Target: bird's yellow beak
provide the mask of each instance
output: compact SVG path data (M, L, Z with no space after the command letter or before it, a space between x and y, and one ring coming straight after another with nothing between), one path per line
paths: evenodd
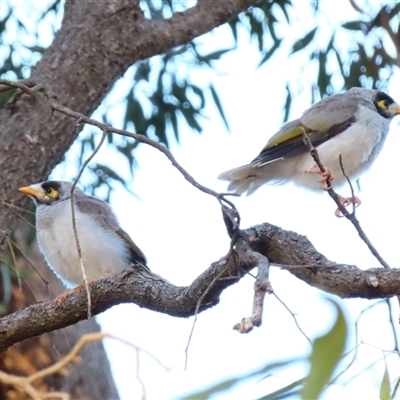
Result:
M396 102L395 102L389 106L389 112L390 110L393 114L394 115L399 115L400 113L400 105Z
M28 186L26 187L22 187L17 190L21 192L21 193L32 196L35 198L43 197L43 191L36 187L32 186Z

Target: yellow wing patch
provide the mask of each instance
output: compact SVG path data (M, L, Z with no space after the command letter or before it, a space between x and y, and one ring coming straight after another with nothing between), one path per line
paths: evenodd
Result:
M273 147L273 146L277 145L282 144L292 139L302 136L304 131L308 134L311 130L311 129L303 125L299 125L288 131L279 131L278 133L271 137L264 149Z

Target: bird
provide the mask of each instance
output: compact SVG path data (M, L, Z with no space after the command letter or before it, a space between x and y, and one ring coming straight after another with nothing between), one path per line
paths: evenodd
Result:
M298 186L313 190L330 188L329 184L332 180L338 188L347 182L346 176L352 181L356 180L371 167L381 150L388 133L391 120L400 113L400 105L387 94L379 90L354 87L346 92L329 96L320 100L304 112L301 117L285 124L269 140L258 156L248 164L228 170L219 175L219 179L229 181L228 190L241 194L252 194L263 185L268 183L281 184L292 182ZM316 149L320 160L325 169L324 173L317 165L304 141L304 133L308 136L309 140ZM346 198L338 195L340 203L345 206L354 203L358 206L362 202L355 196ZM335 215L341 216L337 209Z
M129 267L133 266L149 270L145 255L121 227L111 208L106 202L86 194L76 186L74 192L74 205L76 225L87 282L92 282L110 275L114 275ZM54 181L50 180L19 188L20 192L31 197L36 205L36 231L38 244L48 264L58 277L68 289L73 289L66 292L66 296L62 295L57 298L60 302L71 292L77 291L83 288L84 281L73 228L71 205L71 195L72 183L65 181Z

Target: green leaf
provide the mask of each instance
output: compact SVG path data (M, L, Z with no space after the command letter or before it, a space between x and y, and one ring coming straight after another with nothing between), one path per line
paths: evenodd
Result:
M260 53L263 49L264 37L264 32L263 23L258 20L251 14L249 14L250 30L250 35L251 37L256 36L258 42L258 46Z
M204 390L199 391L191 394L187 396L182 397L181 400L206 400L215 395L219 392L229 389L235 385L255 376L261 374L265 374L270 371L275 370L293 363L298 362L298 358L286 361L278 362L268 364L261 368L255 371L242 375L232 378L227 379Z
M390 392L390 384L389 375L386 363L386 359L385 361L385 370L382 379L380 387L380 400L391 400L392 398Z
M318 28L319 27L316 27L309 32L302 38L296 41L293 46L290 54L292 54L304 48L309 45L314 38L315 35Z
M4 92L0 93L0 109L4 107L4 106L13 95L15 94L16 90L11 90Z
M180 101L179 102L180 104L184 104L185 102L189 102L186 92L186 86L177 84L176 81L173 81L171 88L171 92L176 99Z
M208 64L211 61L219 60L221 57L223 55L235 49L236 48L226 48L228 49L224 49L220 50L210 53L205 56L199 56L199 60L200 62L202 61Z
M288 120L291 106L292 100L291 92L289 88L289 85L287 84L285 89L287 94L285 103L284 108L284 115L283 122L285 122Z
M151 70L149 60L145 60L138 63L136 69L134 76L134 81L137 82L141 80L149 81L149 77L150 71Z
M53 1L49 7L44 11L40 18L40 20L44 19L44 17L52 11L56 12L58 11L60 6L61 0L55 0L57 1Z
M392 2L394 3L390 3L385 7L394 7L390 9L391 10L387 12L390 18L390 19L398 15L399 12L400 14L400 3L398 2Z
M342 309L335 301L331 300L337 312L336 320L331 330L324 335L314 340L312 353L309 358L311 364L311 368L304 387L301 393L302 399L318 399L324 388L328 384L330 379L344 352L347 335L347 326Z
M191 128L199 133L202 131L202 128L196 119L197 112L193 107L189 106L188 108L184 108L180 109L180 110L186 121Z
M46 49L45 47L37 45L33 45L31 46L25 45L24 47L28 49L33 52L37 52L41 54L43 54Z
M342 28L349 30L357 31L362 30L362 24L364 24L362 21L358 20L353 20L355 21L350 21L343 24L342 23Z
M133 176L133 170L135 162L135 159L133 155L134 150L136 149L139 143L133 140L129 141L128 141L123 145L116 145L116 149L123 155L126 157L128 164L130 167L131 176Z
M173 129L174 134L177 142L179 143L179 139L178 124L176 112L176 109L175 112L171 113L170 116L169 122L170 122Z
M317 83L320 93L322 99L323 95L327 93L327 88L330 82L330 75L328 75L326 71L326 67L327 57L325 52L324 51L320 51L318 56L319 68Z
M9 18L10 18L12 14L12 10L11 8L9 12L0 22L0 33L2 33L6 28L6 24Z
M395 381L394 383L393 381L393 388L394 386L391 396L392 399L399 398L395 396L397 396L397 391L400 385L400 377L398 377Z
M307 378L302 378L296 381L295 381L290 384L267 395L257 399L258 400L275 400L280 397L279 396L285 395L294 394L292 391L293 389L303 385L305 383L306 379Z
M190 88L193 92L195 94L198 96L201 102L200 107L198 108L203 109L205 105L205 98L204 94L203 89L200 88L194 85L187 85L187 88Z
M124 121L124 129L127 129L128 122L132 122L134 124L136 133L142 134L146 134L149 125L148 120L145 116L142 106L139 102L134 96L133 90L127 97L126 109Z
M277 40L273 45L265 54L261 60L257 67L259 67L264 63L269 60L269 59L275 52L279 47L282 41L282 39L277 39Z
M237 43L238 39L237 27L238 23L239 22L237 18L234 19L228 22L228 24L231 29L232 33L235 43Z
M222 106L221 101L220 103L219 97L213 85L209 85L211 86L209 87L215 104L221 116L228 131L230 131L230 128L223 109Z
M345 77L345 71L344 73L343 63L341 59L340 55L338 51L335 47L332 47L333 50L336 56L336 57L338 64L342 77Z
M290 21L289 15L287 9L285 9L292 5L290 2L279 1L275 3L276 5L280 7L286 19L286 22L289 23Z

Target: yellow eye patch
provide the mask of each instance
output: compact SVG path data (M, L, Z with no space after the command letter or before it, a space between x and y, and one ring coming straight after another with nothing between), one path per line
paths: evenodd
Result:
M385 110L389 108L390 104L388 100L384 99L385 100L380 100L377 102L377 106L380 108Z
M59 194L59 193L56 189L49 187L47 187L44 191L45 195L51 198L54 198L58 196Z

